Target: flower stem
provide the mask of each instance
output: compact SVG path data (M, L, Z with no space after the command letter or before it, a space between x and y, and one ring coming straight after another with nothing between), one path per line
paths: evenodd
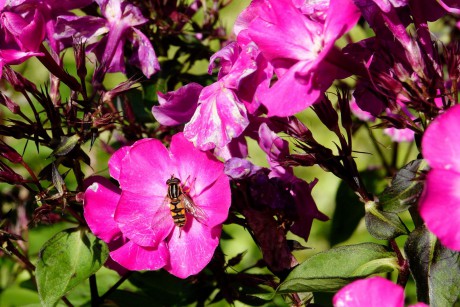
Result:
M99 303L99 298L97 286L96 275L94 274L89 277L90 288L91 298L91 305L92 307L96 307L99 306L98 301Z
M23 160L20 163L27 171L31 176L35 185L37 186L40 191L43 191L43 189L40 183L40 182L36 176L33 171L27 163Z
M133 271L130 271L125 274L104 294L100 297L99 298L99 302L103 302L110 294L117 290L118 287L124 282L132 275Z
M58 65L46 48L43 44L40 47L40 51L45 55L36 57L51 73L57 77L71 89L74 91L81 92L81 86L75 78L63 70L63 68Z
M389 241L393 250L396 254L400 268L400 271L398 276L397 283L403 287L405 287L409 277L409 266L407 261L403 256L401 252L399 247L394 239L392 239Z

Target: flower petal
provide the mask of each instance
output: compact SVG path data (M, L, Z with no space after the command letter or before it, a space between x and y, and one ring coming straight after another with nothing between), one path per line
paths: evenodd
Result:
M120 172L122 164L122 160L126 155L129 150L130 150L131 146L124 146L119 149L113 153L108 162L109 172L110 176L118 181L120 176Z
M107 243L113 241L123 235L113 218L120 196L121 191L108 180L102 177L97 176L90 178L94 182L86 189L84 196L84 216L92 232L98 237Z
M427 228L439 238L442 244L451 249L460 251L460 233L459 229L460 221L460 174L452 171L441 169L431 169L427 175L424 192L420 201L420 213L427 226Z
M224 167L222 162L218 161L214 156L208 152L201 151L195 147L192 143L187 140L181 132L173 136L170 147L172 157L177 169L177 173L173 174L181 180L183 184L193 184L192 196L201 194L202 191L212 185L223 172Z
M228 177L222 172L215 182L210 186L209 186L199 194L193 197L193 201L194 201L196 205L203 209L207 216L206 225L211 228L217 225L221 224L227 219L230 206L231 202L231 196L230 185Z
M333 298L333 303L334 307L381 307L383 301L385 307L404 307L404 292L403 288L382 277L374 277L355 281L341 289Z
M352 0L330 0L330 3L325 23L325 28L324 32L325 38L325 42L334 41L350 30L355 26L359 19L361 15L359 9L357 8Z
M192 219L188 219L191 220L185 225L183 229L175 228L170 239L167 242L170 254L170 261L164 268L169 272L177 277L184 278L199 273L210 261L218 244L222 226L213 227L212 229Z
M198 108L189 123L184 126L184 134L186 138L194 143L200 150L209 150L218 147L222 147L226 145L234 138L239 136L249 124L245 108L233 91L225 87L224 83L219 81L204 88L200 95Z
M278 58L298 60L306 60L315 58L321 43L321 39L317 37L318 33L322 33L322 24L313 22L305 16L292 4L292 0L268 0L264 8L258 11L260 15L251 22L249 26L249 35L259 47L261 51L268 61L272 61Z
M432 168L439 168L449 170L453 170L460 173L460 160L458 157L460 153L460 136L458 132L460 129L460 104L451 108L436 118L428 127L423 137L422 144L422 152L424 157Z
M170 92L164 94L159 92L158 95L159 106L153 106L152 111L154 118L161 124L167 126L173 126L183 124L190 121L197 107L197 102L203 86L197 83L191 83L179 88L178 90Z
M142 32L135 28L132 28L132 40L134 53L132 58L130 59L130 63L139 67L140 67L144 75L149 78L155 73L160 70L160 65L152 45L150 41Z
M116 250L110 252L110 257L119 264L127 269L135 271L140 270L157 270L161 268L168 262L169 254L165 243L163 242L160 243L157 248L148 247L144 247L137 245L134 242L130 241L125 244Z
M115 219L124 235L138 245L154 247L158 246L170 233L174 225L169 208L167 200L165 201L167 187L165 186L163 196L155 196L132 193L123 190L115 213Z
M323 91L323 87L315 87L313 83L312 76L305 76L305 80L298 79L297 76L299 70L307 70L311 63L307 63L301 61L293 66L268 90L261 93L260 98L261 102L268 110L267 116L289 116L297 113L312 105L320 96ZM329 87L330 83L326 88Z
M136 142L126 154L122 161L122 166L119 177L120 186L123 191L128 191L136 194L164 197L167 190L166 181L175 170L172 166L168 150L164 146L159 140L153 139L147 139L140 142Z

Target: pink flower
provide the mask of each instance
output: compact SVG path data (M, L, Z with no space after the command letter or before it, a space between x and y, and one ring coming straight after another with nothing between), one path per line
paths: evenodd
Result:
M91 230L109 245L111 259L129 270L155 270L163 268L176 276L184 278L199 272L209 263L218 244L223 222L227 217L231 199L229 180L223 172L223 165L209 153L199 151L179 133L172 138L170 149L166 149L159 140L151 139L140 140L133 145L124 147L114 153L109 162L109 174L120 183L120 189L106 180L97 180L85 191L84 215ZM182 189L195 205L197 212L187 211L185 225L181 227L175 224L170 207L167 180L173 177L178 178Z
M37 10L30 10L29 14L22 15L17 13L6 11L0 11L0 78L2 74L2 69L4 65L15 64L19 64L31 57L43 55L39 50L45 36L45 22L41 13Z
M289 116L301 111L313 104L331 85L334 79L346 77L347 73L333 63L340 63L341 59L335 58L341 53L334 46L336 40L354 26L358 20L360 15L352 0L331 0L327 12L322 11L326 16L324 20L314 15L315 20L304 15L290 0L265 0L263 7L257 7L258 15L249 25L249 35L259 48L264 57L274 66L278 81L267 91L260 93L261 102L268 110L268 116Z
M390 137L392 141L397 142L412 142L414 139L414 131L407 128L399 129L392 127L389 128L384 128L383 132Z
M370 278L355 281L342 288L333 298L333 303L334 307L378 307L382 306L389 307L404 307L404 291L402 287L393 283L388 280L378 276ZM423 307L428 305L423 303L419 303L411 307Z
M206 87L201 91L198 101L198 106L192 118L184 127L184 134L186 138L194 143L200 150L220 149L227 145L234 139L240 136L249 124L248 114L256 112L259 104L254 98L255 91L259 88L267 87L271 77L271 69L253 42L247 42L245 36L239 36L239 40L228 45L211 57L210 71L212 71L215 59L219 58L221 66L218 76L218 81Z
M126 40L129 40L133 45L133 53L130 59L130 63L140 68L146 77L149 78L160 69L159 63L154 50L147 36L142 33L137 27L146 23L148 19L144 17L139 9L127 1L111 0L96 0L97 3L100 7L101 13L105 18L101 18L90 16L60 16L56 25L57 31L55 38L59 40L64 40L76 37L91 41L98 37L102 34L107 33L100 41L89 46L88 51L94 52L100 63L96 70L95 77L96 81L101 81L106 72L125 72L124 54L123 47Z
M458 158L460 154L460 136L458 132L460 129L460 106L458 105L451 108L436 118L428 127L423 137L422 144L422 153L431 168L427 176L424 190L420 203L420 213L426 224L428 229L438 237L442 244L451 249L460 251L460 159Z

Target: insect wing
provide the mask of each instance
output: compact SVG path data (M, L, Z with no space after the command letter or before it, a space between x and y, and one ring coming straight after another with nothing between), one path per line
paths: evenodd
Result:
M206 213L200 207L196 205L193 201L188 195L184 193L184 194L181 195L182 199L183 202L187 212L191 214L197 221L204 225L206 225L205 221L209 218L208 217Z

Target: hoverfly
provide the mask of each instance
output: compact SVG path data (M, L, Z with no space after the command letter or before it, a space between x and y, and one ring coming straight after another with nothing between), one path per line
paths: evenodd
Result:
M182 229L185 225L187 221L186 213L191 214L199 223L205 224L204 222L207 218L206 214L201 208L197 206L184 190L180 180L173 175L170 176L172 177L165 182L168 186L167 194L164 202L169 204L171 215L173 219L175 225Z

